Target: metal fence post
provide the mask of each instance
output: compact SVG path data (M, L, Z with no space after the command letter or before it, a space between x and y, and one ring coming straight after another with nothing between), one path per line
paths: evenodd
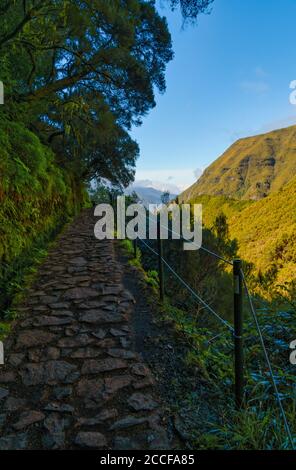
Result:
M243 342L243 306L242 283L241 260L236 258L233 262L233 276L234 298L234 339L235 361L235 396L236 406L239 410L243 404L244 388L244 365Z
M160 299L162 303L164 299L164 268L162 259L163 257L163 242L161 238L160 227L160 214L158 214L157 219L157 231L158 251L158 265L159 285L159 289Z

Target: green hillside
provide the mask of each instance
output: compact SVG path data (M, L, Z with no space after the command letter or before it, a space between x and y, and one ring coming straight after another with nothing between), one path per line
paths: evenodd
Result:
M229 238L238 240L238 252L241 258L253 264L255 273L260 272L264 275L271 275L274 283L282 283L296 279L296 176L278 192L257 201L238 200L221 196L209 196L205 195L192 198L190 202L203 203L203 222L206 227L211 228L217 216L222 213L226 214L229 227Z
M273 131L268 133L238 140L221 156L208 167L198 181L180 195L180 200L188 200L204 194L217 196L222 195L230 196L234 198L258 200L272 193L279 191L296 173L296 125L287 128Z
M247 205L242 211L239 211L229 218L230 237L238 239L239 245L239 253L241 257L253 263L258 270L265 274L269 271L273 274L276 282L280 284L296 279L296 176L284 188L277 193L272 194L268 197Z

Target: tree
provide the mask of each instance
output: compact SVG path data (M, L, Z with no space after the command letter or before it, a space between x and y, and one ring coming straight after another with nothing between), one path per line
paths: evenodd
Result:
M216 236L218 240L228 240L229 238L229 228L226 215L222 212L220 212L216 217L213 226L213 231Z
M26 1L16 0L2 6L2 31L0 35L0 60L5 66L7 80L10 84L6 94L10 109L18 108L42 141L65 150L58 155L65 165L69 161L81 172L79 165L81 159L83 176L87 177L115 175L114 180L126 186L134 176L132 171L138 152L138 145L126 134L132 125L139 125L143 116L155 105L154 88L164 93L165 87L165 66L172 57L171 41L166 22L156 11L154 2L139 0L122 1L116 0L108 2L101 0L68 0Z
M174 9L179 5L184 20L195 21L198 15L201 14L209 13L210 9L210 5L212 4L214 0L170 0L171 6Z
M161 196L161 200L162 204L167 205L169 203L170 199L170 192L168 191L164 191Z
M128 133L132 125L140 125L144 116L155 106L154 90L165 91L165 67L173 56L166 19L160 16L153 0L13 0L2 0L0 7L1 22L0 43L0 56L1 78L5 82L6 102L5 111L9 119L23 120L31 130L36 133L43 143L52 147L56 154L59 164L75 172L79 178L109 178L115 184L126 186L133 179L135 163L139 152L138 145L131 138ZM173 9L179 4L184 17L191 19L208 10L211 0L171 0L170 4Z

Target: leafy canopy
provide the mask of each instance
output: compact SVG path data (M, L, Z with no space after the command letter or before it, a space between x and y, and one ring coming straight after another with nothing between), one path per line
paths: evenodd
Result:
M57 156L58 163L76 173L81 179L107 178L116 184L126 186L133 179L135 163L139 150L137 143L132 140L128 132L132 125L140 125L142 119L155 104L154 95L155 88L164 93L165 87L165 67L173 56L166 19L160 16L153 0L5 0L0 5L1 24L0 41L0 54L1 80L5 83L6 99L6 112L10 118L22 120L38 135L42 143L51 146ZM212 0L170 0L170 5L173 9L179 4L184 17L195 19L198 13L206 13Z
M138 154L138 146L127 134L132 125L139 125L143 116L155 105L154 96L155 87L162 93L165 89L165 66L172 57L171 41L165 18L160 17L155 8L154 2L137 0L107 2L103 0L82 1L78 0L18 1L8 2L1 6L2 28L0 36L0 60L3 65L3 80L7 85L7 101L11 103L10 110L21 110L35 132L58 153L63 163L73 160L83 177L106 176L125 185L132 178L135 161Z

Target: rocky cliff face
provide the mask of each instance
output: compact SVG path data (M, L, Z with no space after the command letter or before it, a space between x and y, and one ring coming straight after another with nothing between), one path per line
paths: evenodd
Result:
M180 195L180 200L187 201L203 194L214 195L225 195L240 199L260 199L265 197L269 194L278 191L296 175L296 125L287 128L256 136L238 140L221 156L207 168L197 182Z

